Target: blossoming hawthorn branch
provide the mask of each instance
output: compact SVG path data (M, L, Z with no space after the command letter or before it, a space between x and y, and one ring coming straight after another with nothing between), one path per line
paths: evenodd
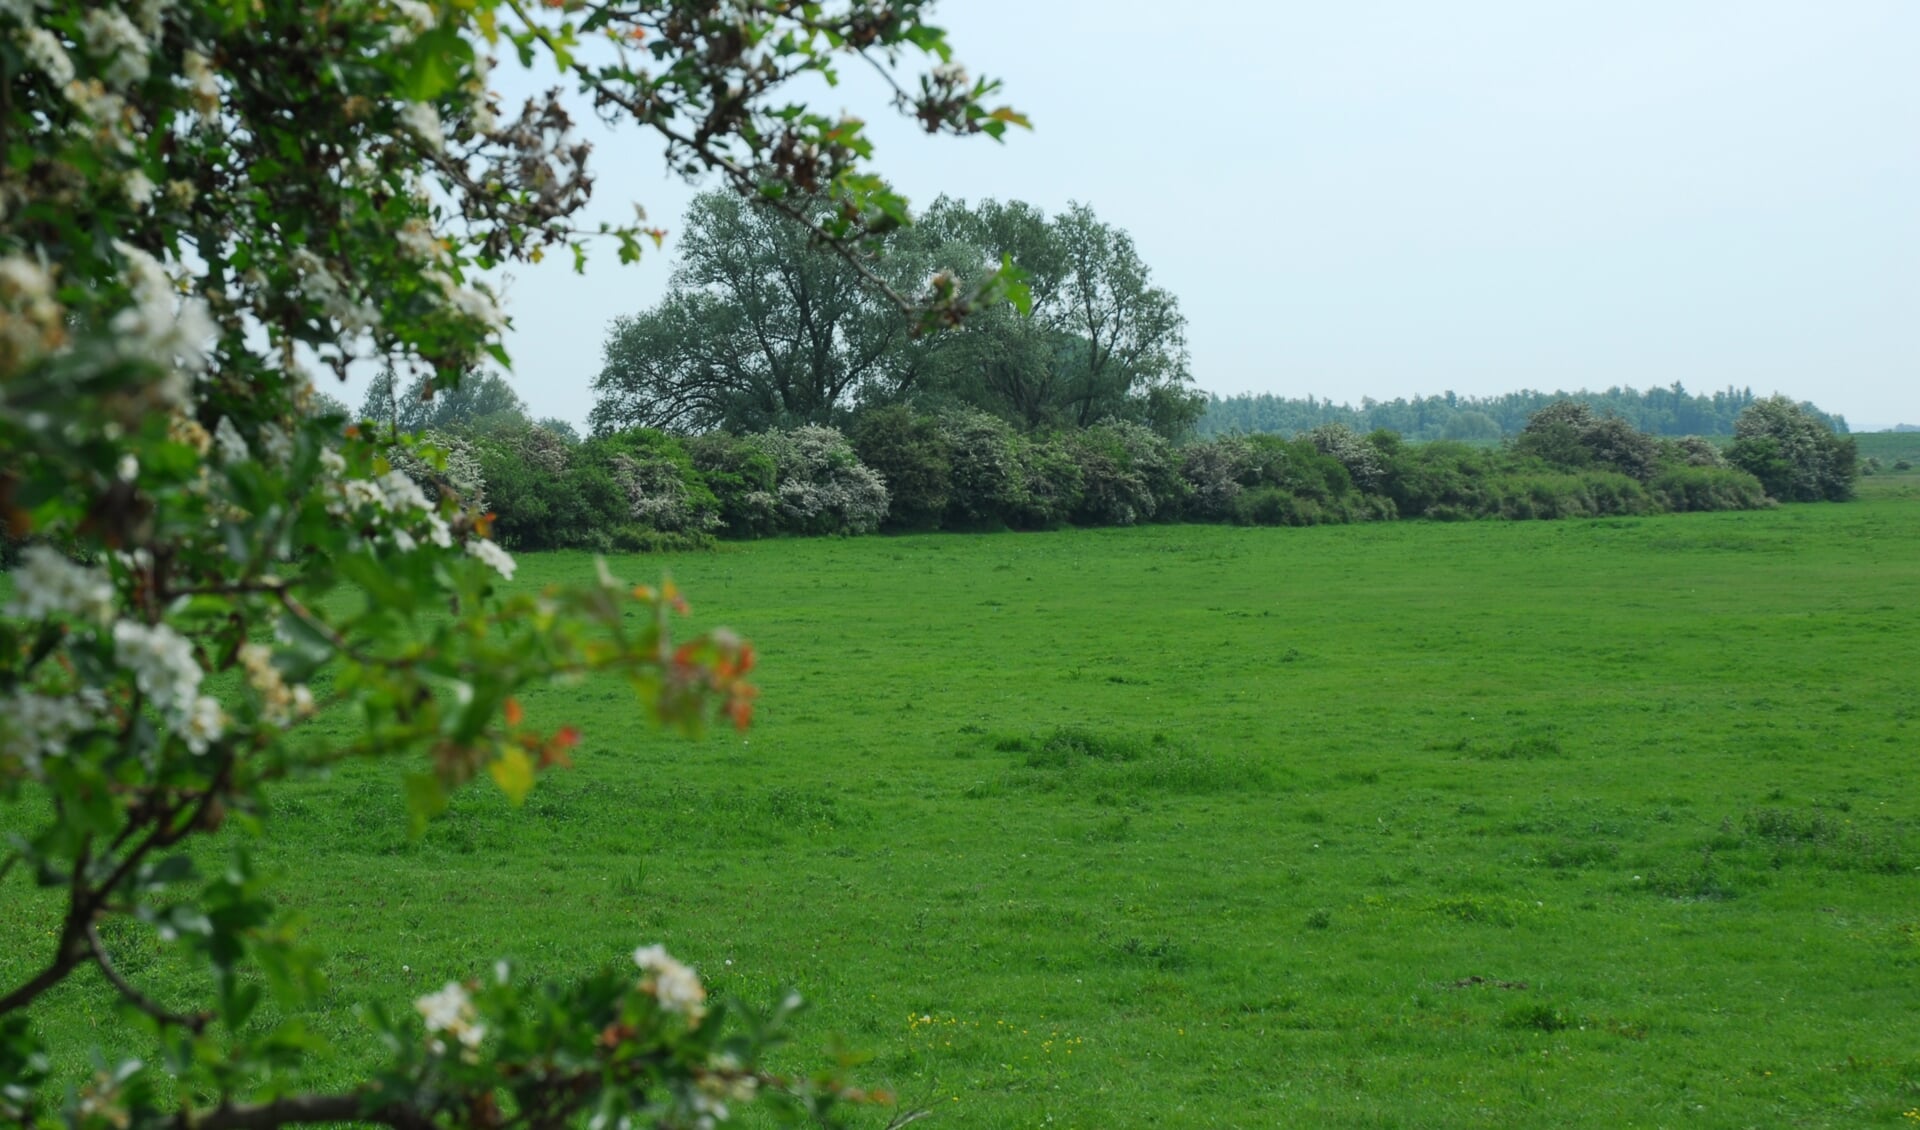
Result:
M408 759L407 800L418 825L482 772L516 802L579 740L563 718L535 724L513 695L553 677L605 673L627 679L656 723L683 733L751 717L753 650L726 631L675 641L680 594L610 574L579 590L514 591L514 559L491 538L489 517L447 482L423 485L395 464L445 466L432 444L326 412L313 374L378 360L449 389L485 355L507 364L491 270L605 237L629 260L659 231L576 223L593 181L558 92L510 110L489 85L497 56L559 69L607 119L658 139L668 164L786 209L863 271L872 236L905 221L905 203L868 170L861 123L814 113L782 92L794 80L863 58L889 76L900 108L935 133L998 135L1021 119L954 64L922 1L647 0L621 5L564 0L345 0L320 7L292 0L0 0L1 121L11 158L0 170L0 550L18 558L0 628L0 797L19 817L0 880L39 882L58 902L35 973L0 989L0 1120L28 1125L264 1127L359 1117L393 1126L530 1124L713 1125L747 1102L794 1120L830 1121L840 1103L874 1098L830 1079L780 1079L758 1065L799 1000L790 996L733 1032L738 1003L708 1001L699 974L655 945L574 984L525 984L506 967L369 1017L392 1057L359 1086L305 1094L284 1050L304 1038L259 1008L270 990L285 1016L318 991L317 970L243 854L204 874L187 845L221 828L271 836L265 799L274 783L353 757ZM34 1007L50 989L91 968L150 1036L156 1055L109 1065L88 1079L49 1056ZM114 962L100 927L117 919L187 953L203 972L197 1002L164 1002ZM1019 290L1011 270L973 285L938 276L919 297L923 324L940 324ZM308 724L328 708L357 721L358 736L334 739ZM803 193L835 203L821 214L785 205Z

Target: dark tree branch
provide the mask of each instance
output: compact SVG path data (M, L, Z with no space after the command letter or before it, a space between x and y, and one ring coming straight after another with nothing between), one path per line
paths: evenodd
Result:
M85 930L85 937L95 962L109 982L133 1005L164 1024L183 1027L196 1034L200 1033L213 1017L209 1012L190 1014L175 1013L158 1004L135 987L120 974L101 940L94 925L89 923Z
M294 1096L254 1105L223 1105L197 1115L183 1111L175 1123L179 1130L272 1130L282 1126L356 1121L388 1126L396 1130L433 1130L435 1124L427 1115L403 1104L393 1104L369 1110L366 1098L359 1094Z

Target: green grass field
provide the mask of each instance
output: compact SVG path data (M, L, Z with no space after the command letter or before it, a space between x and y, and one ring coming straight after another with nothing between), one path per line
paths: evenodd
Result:
M762 649L762 711L753 731L688 745L649 732L622 690L589 684L528 697L530 718L585 729L577 769L549 778L518 811L488 787L470 789L421 841L410 841L394 769L362 765L281 792L273 844L258 853L331 961L332 993L310 1022L336 1042L339 1078L368 1050L351 1012L357 1000L405 1001L511 953L542 974L578 971L657 939L698 965L720 992L765 999L791 984L815 1002L792 1063L820 1063L834 1034L872 1058L854 1073L959 1127L1893 1126L1920 1122L1920 727L1920 491L1882 475L1857 503L1629 520L1257 529L1189 526L1031 534L759 542L708 554L612 562L634 581L671 569L705 622L731 623ZM44 1013L67 1050L91 1040L124 1046L104 990L89 982L61 990ZM44 943L18 876L0 889L0 981L16 981ZM148 937L120 930L121 965L165 993L179 975ZM525 558L522 584L591 578L588 556Z

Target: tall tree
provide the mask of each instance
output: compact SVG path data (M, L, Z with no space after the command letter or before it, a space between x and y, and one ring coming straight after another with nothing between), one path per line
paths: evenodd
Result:
M654 309L617 319L605 345L604 367L592 386L601 396L589 420L596 433L641 426L697 431L717 427L743 431L834 421L860 399L887 399L899 393L914 325L867 277L877 271L906 291L926 264L903 246L891 248L887 261L865 267L821 248L811 236L766 205L711 192L693 201L666 298ZM829 208L818 201L807 206L810 217L824 220Z
M760 207L721 195L696 201L667 297L653 309L617 320L608 340L591 425L600 432L635 426L746 431L839 419L857 406L891 403L917 395L979 407L1025 427L1086 426L1112 416L1150 424L1169 435L1187 428L1203 406L1190 388L1183 320L1173 295L1154 285L1130 238L1079 204L1052 219L1027 203L986 201L974 207L942 197L915 227L886 235L881 285L907 290L915 280L948 276L985 280L1011 259L1027 277L1031 311L1002 306L978 310L954 333L918 336L860 263L828 255Z
M1030 315L1000 308L970 321L939 354L938 379L953 395L1031 428L1062 425L1084 427L1109 417L1149 422L1166 432L1185 430L1205 404L1191 389L1184 319L1174 295L1151 282L1151 273L1130 237L1080 203L1051 218L1027 203L986 200L970 208L963 202L941 199L931 207L922 227L948 245L974 247L976 270L984 273L1009 257L1026 274L1031 297Z

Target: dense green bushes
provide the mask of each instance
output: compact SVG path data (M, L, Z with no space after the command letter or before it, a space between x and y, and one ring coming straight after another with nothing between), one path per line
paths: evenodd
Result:
M426 484L482 494L494 511L495 536L510 547L634 550L705 545L713 539L916 530L1022 529L1180 521L1297 526L1409 518L1530 520L1763 507L1777 498L1842 497L1852 481L1852 445L1777 402L1760 402L1730 453L1700 438L1656 439L1576 402L1551 406L1503 447L1441 441L1413 444L1386 430L1363 436L1341 424L1322 425L1291 439L1273 435L1215 437L1177 447L1146 426L1110 420L1082 429L1026 433L999 417L966 407L925 414L899 404L868 410L845 432L815 425L739 436L720 432L688 437L642 428L579 441L551 426L497 419L471 434L433 434L445 464L398 458L396 464Z

